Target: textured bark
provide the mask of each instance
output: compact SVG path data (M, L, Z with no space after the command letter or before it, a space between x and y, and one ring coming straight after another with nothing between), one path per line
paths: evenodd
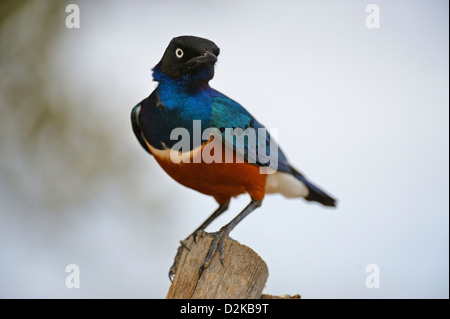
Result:
M186 240L185 244L189 249L183 249L179 258L176 273L172 284L167 295L167 299L176 299L180 298L193 299L227 299L231 298L244 299L258 299L262 297L262 292L268 277L268 268L265 262L251 249L229 238L226 240L224 254L224 264L222 265L220 261L218 252L213 256L209 265L199 277L199 269L205 259L213 238L210 234L203 233L196 238L195 244L192 237Z

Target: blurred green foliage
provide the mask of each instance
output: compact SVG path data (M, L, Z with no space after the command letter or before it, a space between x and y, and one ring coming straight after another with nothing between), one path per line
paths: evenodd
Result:
M132 176L136 176L137 169L127 164L122 147L118 147L126 134L118 134L118 129L111 124L108 117L101 113L102 108L97 105L101 99L89 99L89 95L95 95L95 86L88 92L78 92L74 94L72 85L65 75L65 71L53 60L55 49L68 31L64 26L66 1L34 1L1 1L0 30L0 173L1 183L6 184L11 192L20 196L21 200L36 205L42 205L51 211L61 211L81 201L93 197L110 182L122 184L126 193L133 195L133 185ZM121 120L128 122L128 117ZM138 145L133 144L138 152Z

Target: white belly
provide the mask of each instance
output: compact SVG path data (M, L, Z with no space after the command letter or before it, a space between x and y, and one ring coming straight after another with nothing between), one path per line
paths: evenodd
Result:
M288 198L303 197L307 197L309 194L309 190L304 183L297 179L293 176L289 174L281 172L275 172L277 173L267 175L266 186L266 194L279 193Z

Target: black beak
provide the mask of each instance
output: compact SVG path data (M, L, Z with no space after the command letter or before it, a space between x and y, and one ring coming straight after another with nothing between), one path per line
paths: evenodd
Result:
M217 60L217 56L212 53L208 51L205 51L205 52L203 55L195 57L191 59L187 62L187 65L191 67L196 65L206 63L210 63L214 64Z

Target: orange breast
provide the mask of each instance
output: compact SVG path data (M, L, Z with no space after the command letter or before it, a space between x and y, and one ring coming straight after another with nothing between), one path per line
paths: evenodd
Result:
M190 162L186 162L174 163L168 156L152 150L152 153L159 164L173 179L185 186L214 197L219 204L228 202L230 198L248 192L252 199L260 201L264 198L265 193L266 175L261 173L258 166L248 163L237 163L237 158L239 155L234 154L232 163L225 163L225 148L221 145L222 151L222 161L218 163L217 162L207 163L202 158L198 158L199 163L194 163L194 157L200 156L200 152L190 154ZM208 143L215 142L212 138ZM206 144L201 149L202 153Z

